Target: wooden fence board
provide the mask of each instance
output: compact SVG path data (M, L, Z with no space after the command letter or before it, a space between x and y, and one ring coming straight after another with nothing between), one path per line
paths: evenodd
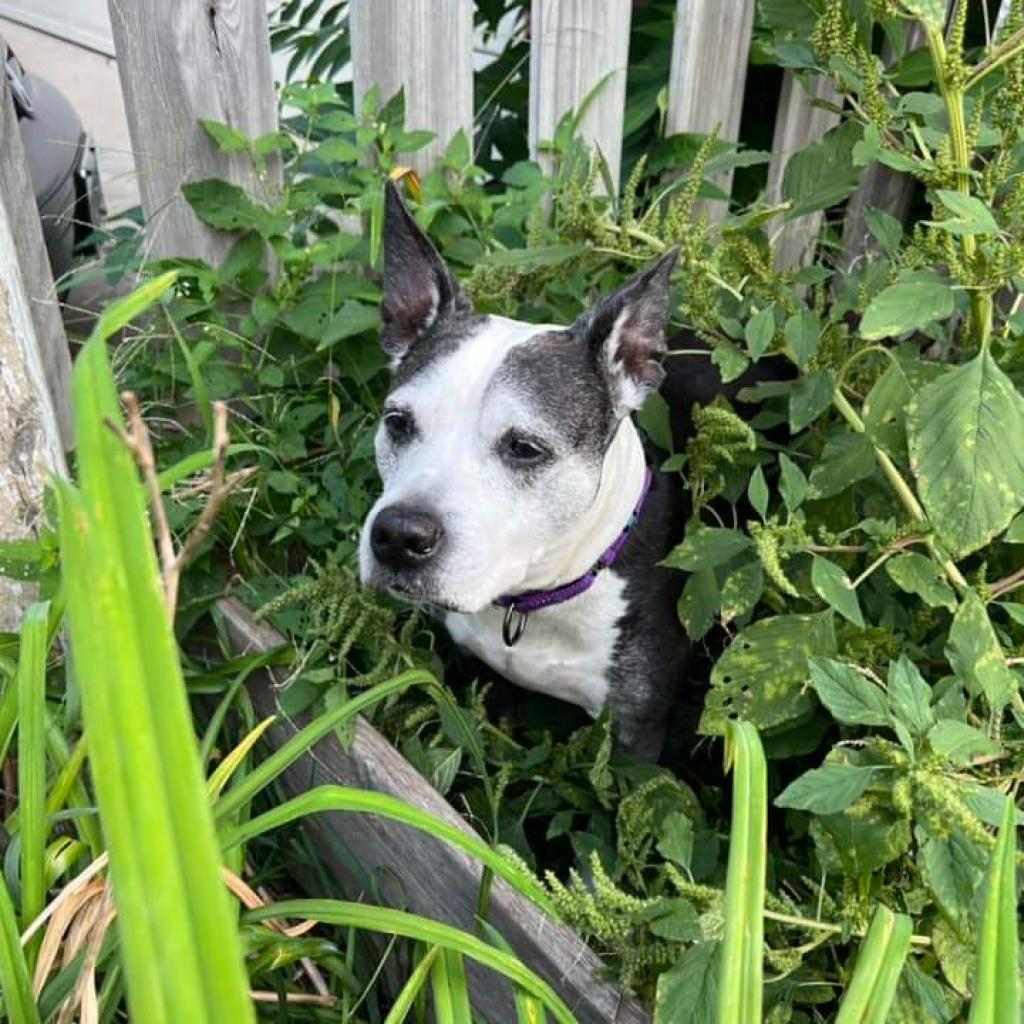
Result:
M37 335L33 297L26 280L46 258L33 195L20 195L21 208L12 205L11 188L27 181L27 170L14 162L21 157L15 118L4 78L0 73L0 541L34 538L43 516L43 495L48 473L65 474L60 429L47 384L51 365ZM17 630L22 612L32 598L33 588L0 576L0 631ZM34 218L34 231L29 229Z
M807 89L792 71L787 71L783 80L772 145L772 157L769 165L767 193L770 202L779 202L781 194L781 186L786 165L792 156L807 145L821 138L841 121L838 113L811 105L813 100L824 100L839 106L842 100L831 79L818 76L811 78ZM813 213L787 222L780 228L775 247L775 264L781 269L803 264L813 255L823 218L822 213Z
M277 129L277 101L273 86L266 5L262 0L108 0L118 63L143 204L150 226L147 240L154 257L182 256L202 259L214 264L221 262L233 242L231 237L206 226L194 215L180 192L183 183L210 178L224 178L258 197L275 192L280 180L279 163L271 161L265 176L259 180L247 154L223 155L198 123L201 118L222 122L253 138Z
M0 72L0 203L6 210L16 258L33 325L33 347L38 356L62 443L67 450L72 445L72 419L70 405L70 385L71 363L67 339L56 294L35 197L16 116L6 79Z
M709 134L720 126L720 139L738 141L747 72L748 59L755 8L755 0L737 0L724 6L716 0L678 0L669 83L666 125L668 134L689 133ZM707 203L708 214L717 219L725 215L726 203ZM727 193L731 191L732 173L715 182Z
M377 878L383 899L412 911L472 931L481 866L463 852L398 823L371 815L331 813L310 818L307 825L325 866L349 888L352 899L366 895L354 879L350 861L339 847L344 847L355 861ZM494 881L489 918L525 963L555 987L582 1024L650 1024L643 1007L610 983L595 976L602 963L572 929L549 918L501 880ZM283 784L290 797L321 784L339 784L386 793L413 804L450 825L469 833L468 824L370 724L359 718L350 748L344 750L333 735L322 741L284 775ZM273 650L285 641L272 627L254 621L250 612L240 603L230 598L218 604L237 652ZM488 1024L507 1024L516 1019L509 986L491 972L471 969L475 1006ZM250 679L249 694L260 717L281 713L272 677L264 673ZM277 748L301 726L283 716L268 734L269 742Z
M473 0L352 0L350 11L354 92L357 111L368 89L377 84L385 101L405 87L406 128L432 130L437 136L430 145L408 156L407 162L421 172L429 170L460 128L472 138L474 107L472 56L473 52Z
M534 0L531 12L529 142L531 155L546 167L551 167L551 160L540 152L540 143L551 139L561 118L590 98L580 125L581 136L599 148L608 162L613 182L618 183L621 163L626 77L632 4L630 0ZM591 97L592 91L603 81L600 90Z

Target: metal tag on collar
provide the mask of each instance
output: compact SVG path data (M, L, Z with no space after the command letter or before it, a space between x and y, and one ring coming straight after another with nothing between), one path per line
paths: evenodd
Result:
M511 604L507 606L502 626L502 637L506 647L511 647L518 643L525 631L529 613L521 610Z

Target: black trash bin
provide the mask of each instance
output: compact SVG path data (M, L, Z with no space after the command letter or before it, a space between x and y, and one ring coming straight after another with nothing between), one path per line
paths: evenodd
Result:
M43 229L44 237L54 278L58 281L71 269L76 251L83 251L82 244L106 214L94 145L69 101L48 81L25 71L9 47L0 43L5 74L11 90Z

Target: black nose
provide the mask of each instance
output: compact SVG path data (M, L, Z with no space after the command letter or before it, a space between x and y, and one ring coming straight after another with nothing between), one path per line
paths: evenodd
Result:
M377 560L384 566L395 569L405 569L419 567L432 558L439 548L443 535L443 527L438 518L429 512L400 505L391 505L380 510L375 517L370 534L371 548Z

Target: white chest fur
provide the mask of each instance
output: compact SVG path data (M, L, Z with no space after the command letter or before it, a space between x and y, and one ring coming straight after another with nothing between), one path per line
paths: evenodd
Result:
M624 580L605 570L585 593L565 603L532 613L523 636L516 645L507 648L502 639L503 609L490 607L476 614L449 613L445 618L446 625L454 640L509 680L519 685L581 706L593 717L599 715L607 700L610 668L619 630L618 624L626 608Z

